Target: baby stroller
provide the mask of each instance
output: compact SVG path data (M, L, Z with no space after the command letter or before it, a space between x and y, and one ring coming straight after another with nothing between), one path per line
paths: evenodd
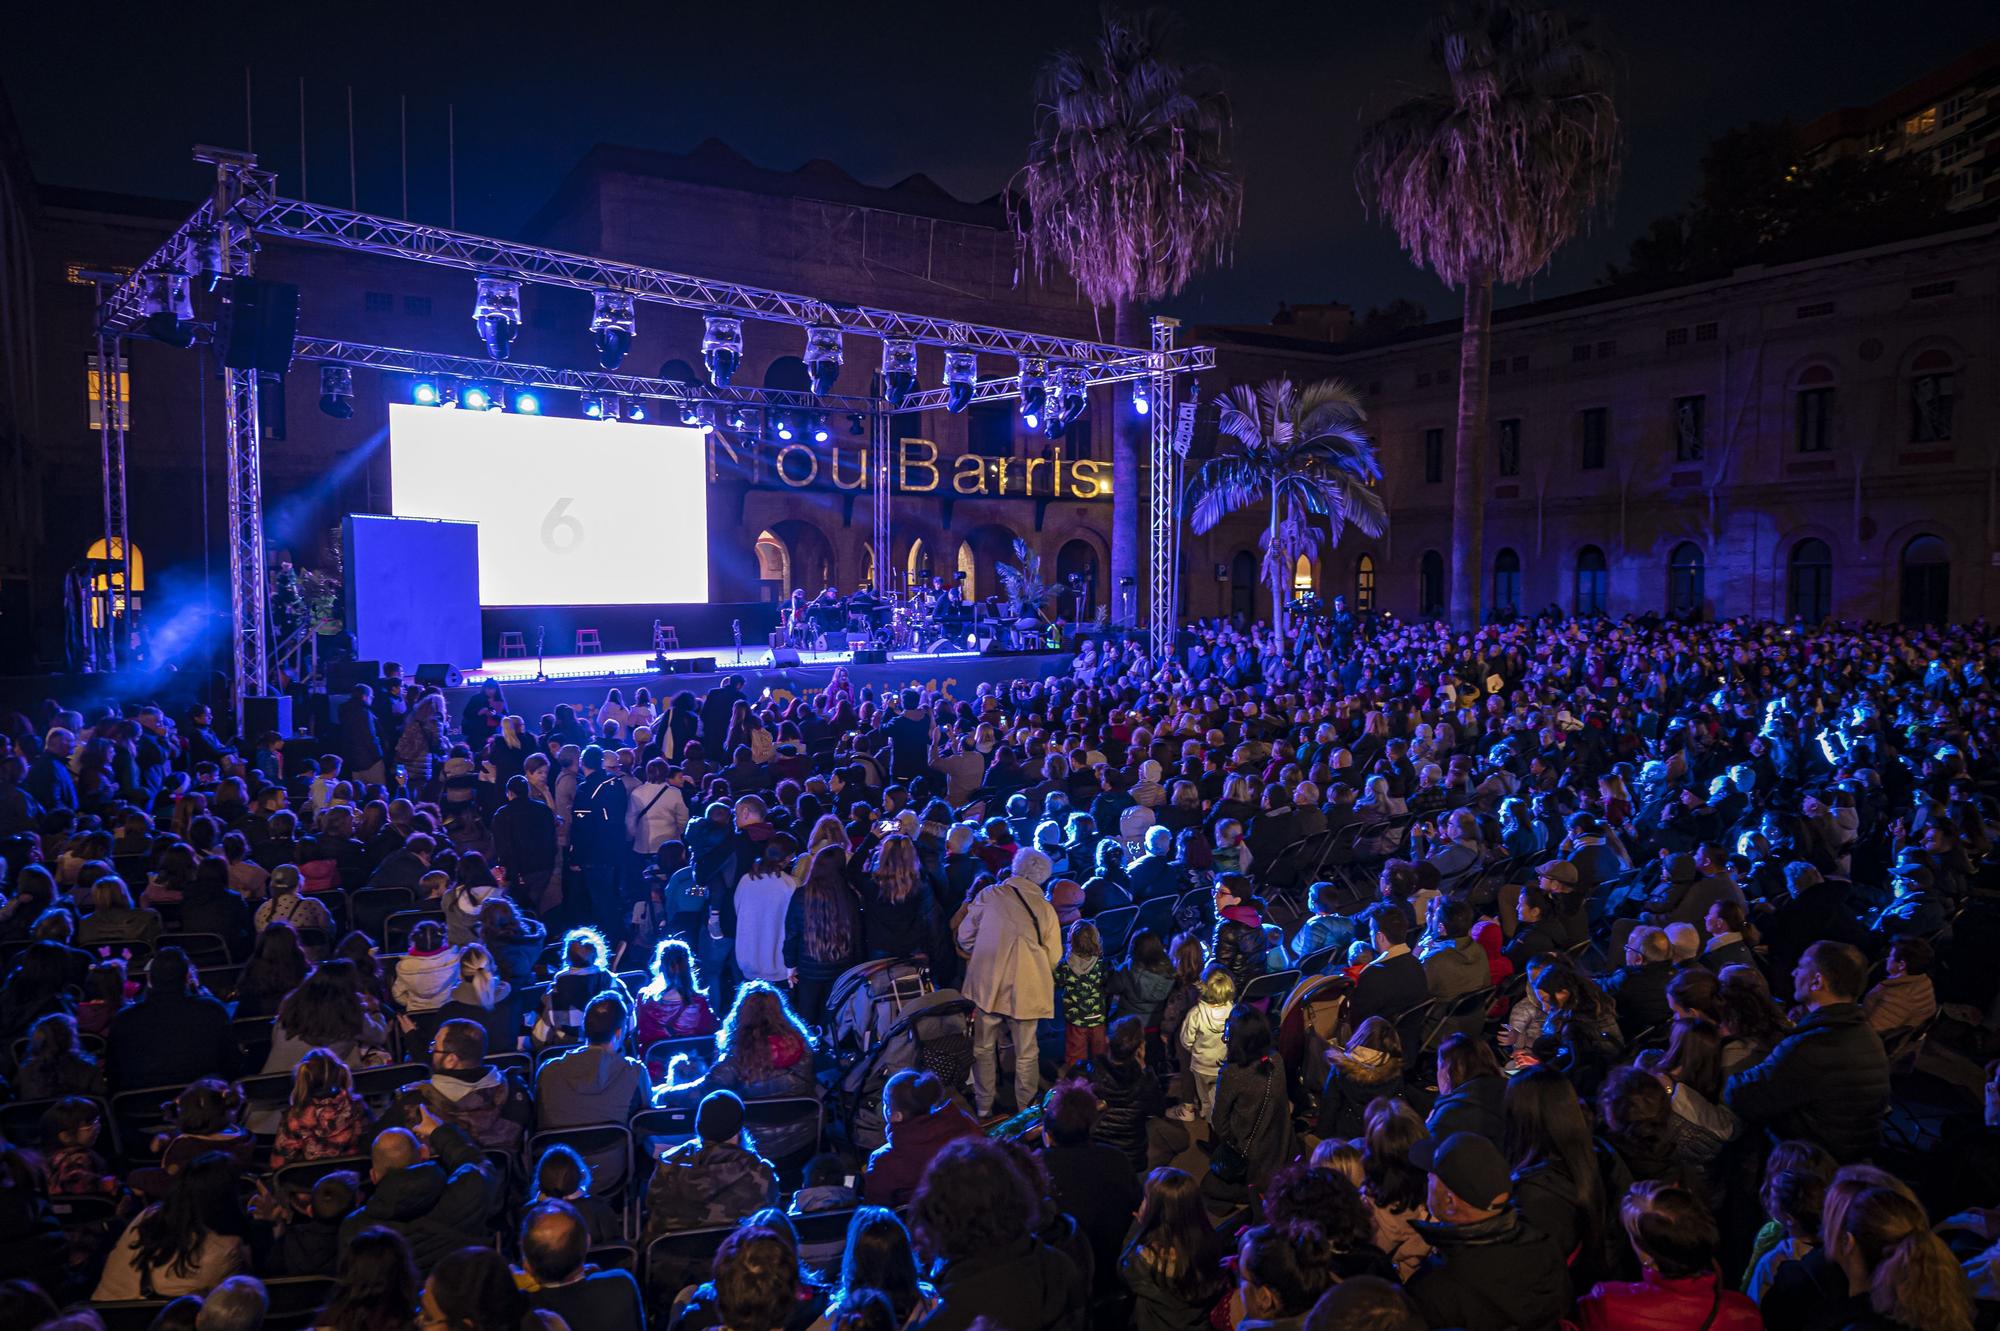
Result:
M866 1053L909 1006L935 990L926 966L919 960L893 958L867 962L847 970L834 983L827 998L826 1020L833 1050L844 1057Z
M917 1068L936 1074L949 1092L959 1092L965 1085L971 1072L974 1005L957 990L930 991L901 1007L898 1014L870 1045L853 1056L843 1052L839 1080L828 1102L828 1109L843 1126L850 1150L863 1157L886 1142L886 1129L881 1110L882 1087L898 1071Z

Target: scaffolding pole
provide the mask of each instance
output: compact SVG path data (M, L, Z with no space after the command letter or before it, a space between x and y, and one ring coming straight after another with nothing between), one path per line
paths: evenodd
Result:
M1174 593L1178 545L1178 516L1175 505L1173 432L1172 375L1169 369L1178 320L1155 316L1151 322L1152 341L1150 439L1149 513L1150 521L1149 562L1149 649L1154 662L1164 662L1173 652L1177 626Z

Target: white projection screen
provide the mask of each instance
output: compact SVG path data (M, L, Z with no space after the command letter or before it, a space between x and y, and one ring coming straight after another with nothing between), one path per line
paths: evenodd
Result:
M391 403L391 475L394 515L478 523L479 592L482 606L705 604L709 599L705 445L698 429Z

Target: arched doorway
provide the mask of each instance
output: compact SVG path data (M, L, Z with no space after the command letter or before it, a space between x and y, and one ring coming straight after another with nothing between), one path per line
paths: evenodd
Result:
M1443 557L1437 550L1424 552L1420 561L1419 616L1426 619L1441 619L1446 612Z
M1231 617L1245 624L1254 620L1257 576L1257 561L1249 551L1240 551L1232 559L1230 567Z
M1692 542L1683 542L1672 551L1669 563L1669 577L1666 609L1670 616L1685 622L1698 621L1704 617L1705 599L1705 565L1702 550Z
M1509 547L1496 553L1493 569L1492 610L1500 617L1519 614L1521 606L1521 563L1519 555Z
M1907 624L1935 625L1948 622L1950 579L1949 549L1942 539L1934 535L1920 535L1909 541L1903 549L1901 560L1900 620Z
M1314 572L1311 559L1303 554L1295 560L1292 579L1292 590L1295 597L1311 595L1316 590Z
M755 543L757 575L761 599L772 602L782 601L789 595L790 579L790 554L783 541L769 529L759 533Z
M1825 541L1815 538L1800 540L1793 548L1788 563L1789 613L1793 617L1812 624L1823 622L1831 615L1832 583L1832 561L1830 548Z
M813 524L797 519L787 519L773 524L767 533L781 543L788 556L781 596L788 596L794 590L803 588L809 597L816 596L822 589L835 584L833 551L825 536Z
M1364 553L1357 557L1356 567L1353 611L1358 614L1370 613L1374 608L1376 571L1375 562L1370 554Z
M931 556L922 538L917 538L912 541L906 561L904 590L927 581L931 571Z
M1065 543L1058 552L1056 572L1060 586L1059 601L1073 621L1086 622L1094 620L1099 602L1098 563L1096 549L1084 540L1073 539Z
M1578 553L1575 567L1574 612L1579 618L1606 614L1608 598L1608 564L1603 551L1595 546L1585 546Z
M953 567L948 573L966 572L963 590L967 598L1004 594L995 567L1000 564L1018 565L1020 561L1014 549L1016 534L1011 528L995 523L985 523L971 528L963 535ZM1040 580L1049 581L1048 571L1044 565Z
M969 600L979 596L979 585L976 573L976 558L970 541L960 541L957 554L956 569L963 593Z

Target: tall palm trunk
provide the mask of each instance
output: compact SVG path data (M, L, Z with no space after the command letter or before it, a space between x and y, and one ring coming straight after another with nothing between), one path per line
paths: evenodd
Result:
M1458 629L1474 628L1480 623L1483 557L1484 463L1489 445L1487 424L1490 363L1488 353L1492 304L1492 281L1489 275L1475 274L1464 285L1452 519L1451 565L1448 580L1448 611L1451 624Z
M1272 484L1268 525L1269 561L1274 567L1270 588L1273 600L1271 621L1282 654L1284 644L1285 612L1285 580L1289 573L1279 555L1279 503L1275 478Z
M1140 518L1142 503L1141 459L1149 447L1148 419L1123 409L1115 390L1112 397L1113 435L1112 445L1111 587L1114 622L1129 626L1141 618L1141 545ZM1114 339L1121 347L1151 348L1148 320L1140 302L1123 298L1114 305ZM1128 594L1125 579L1133 579Z

